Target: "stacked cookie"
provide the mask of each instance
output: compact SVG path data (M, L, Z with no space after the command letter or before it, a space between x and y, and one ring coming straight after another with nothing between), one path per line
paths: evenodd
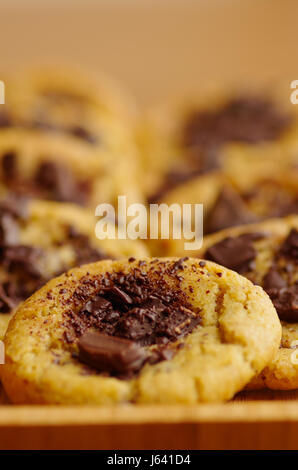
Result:
M56 70L22 75L8 87L7 103L0 115L0 216L1 230L0 335L4 335L6 360L0 371L5 390L12 403L68 404L111 404L130 403L189 404L230 399L243 388L263 388L292 389L298 386L298 369L292 357L298 342L298 289L298 216L288 214L298 213L297 159L298 121L293 110L278 92L267 95L260 91L211 92L178 106L168 106L155 110L138 124L133 107L119 91L102 79L95 81ZM184 250L184 239L130 240L98 240L95 235L94 207L101 202L112 204L116 208L118 195L126 195L127 202L204 204L204 247L190 253Z

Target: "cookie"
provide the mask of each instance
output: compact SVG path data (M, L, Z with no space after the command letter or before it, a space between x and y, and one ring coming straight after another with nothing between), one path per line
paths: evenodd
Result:
M20 128L31 129L45 133L63 135L90 146L95 146L109 153L111 158L119 159L136 159L136 148L132 128L128 116L124 119L117 115L105 101L105 92L100 93L96 91L96 87L91 85L88 80L67 71L61 72L52 70L43 72L34 70L29 73L18 73L18 79L12 77L5 81L6 89L6 103L0 108L0 129L13 128Z
M160 107L151 111L139 131L139 144L142 152L146 174L146 188L150 200L162 200L164 195L175 188L204 174L220 171L228 174L248 165L259 168L259 172L265 167L266 171L265 175L274 174L276 168L287 167L297 160L297 154L291 151L293 145L297 146L298 138L298 118L295 108L289 100L288 83L269 92L265 90L248 89L233 86L231 89L211 90L198 97L194 96L182 102ZM244 180L247 175L244 171Z
M12 83L13 89L16 95L16 101L24 99L30 110L36 112L36 116L43 117L63 105L69 111L68 115L77 113L80 108L83 118L86 109L91 105L95 108L104 116L110 116L127 123L134 120L136 116L136 107L131 97L111 78L98 73L94 74L83 71L79 68L67 68L56 65L55 67L32 68L25 70L19 70L17 76L12 77Z
M272 362L249 384L249 388L268 388L282 390L289 390L298 388L298 368L295 352L298 342L298 216L292 216L282 219L274 219L264 222L230 229L205 237L203 250L198 252L198 256L214 261L245 276L255 284L262 286L272 300L280 319L282 326L282 338L280 348Z
M11 194L0 202L1 252L0 283L0 339L2 338L11 316L19 303L28 297L50 279L72 267L103 259L146 255L147 251L142 242L126 240L100 240L96 238L95 231L96 219L92 212L71 204L36 200L25 200Z
M163 202L169 205L179 202L183 208L182 204L203 204L203 219L200 225L205 236L227 228L246 224L257 223L272 218L298 214L298 167L288 171L280 171L275 175L268 178L262 174L252 176L247 168L247 179L246 183L228 178L221 174L207 174L200 177L183 185L167 195ZM192 251L185 251L185 245L186 239L185 235L179 240L173 239L171 231L168 240L157 239L150 242L152 251L155 255L161 249L166 256L191 255Z
M92 149L65 136L42 134L35 130L10 128L0 131L0 181L11 190L34 197L64 202L72 202L82 205L94 207L101 203L109 203L117 206L118 195L126 195L129 203L142 201L142 196L137 183L133 169L127 166L124 159L117 164L110 158L110 154L98 149Z
M257 222L262 219L296 213L297 189L288 187L289 179L295 184L298 179L298 118L295 107L290 103L288 85L280 93L279 89L273 90L271 95L261 90L252 90L248 93L244 88L206 93L205 97L191 100L155 110L150 115L139 136L139 144L144 156L144 165L148 179L147 190L149 203L181 204L204 204L204 232L209 233L240 224ZM152 249L154 254L161 252L167 256L182 256L184 252L184 240L180 243L170 239L168 243L160 238L159 242L152 242Z
M228 400L273 358L279 346L281 334L280 323L269 297L262 289L238 274L212 263L193 259L132 259L126 261L103 261L75 269L51 281L21 305L11 322L5 337L6 361L1 375L4 387L13 403L86 404L144 403L183 404Z

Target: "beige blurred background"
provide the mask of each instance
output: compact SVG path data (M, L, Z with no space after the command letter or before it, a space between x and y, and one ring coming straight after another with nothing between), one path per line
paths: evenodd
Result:
M1 66L2 73L25 64L62 62L80 64L95 70L103 70L121 80L142 105L147 105L160 99L203 87L210 81L244 80L256 82L282 78L291 81L298 78L298 0L84 0L49 0L45 1L29 0L1 0L0 7L1 26L0 30Z

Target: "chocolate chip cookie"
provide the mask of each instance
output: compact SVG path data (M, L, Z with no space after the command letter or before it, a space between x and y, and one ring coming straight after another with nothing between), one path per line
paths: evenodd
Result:
M249 388L268 388L284 390L298 389L298 368L295 357L295 349L298 343L298 216L291 216L283 219L274 219L261 223L225 230L205 238L203 251L199 252L198 256L211 260L237 272L251 280L255 284L262 286L272 300L282 324L282 338L279 351L271 363L249 384Z
M140 138L140 145L145 155L148 176L149 202L172 204L204 204L204 231L209 234L231 226L260 221L266 218L285 215L297 212L298 191L297 186L298 177L297 138L298 120L293 105L289 102L288 95L282 97L270 96L260 90L248 93L236 91L232 93L222 93L206 94L205 100L198 101L194 99L179 106L156 111L148 122ZM153 253L157 254L161 249L165 255L182 256L184 244L174 240L166 241L161 240L152 244ZM290 180L294 183L290 188L288 184Z
M19 72L17 80L14 76L6 80L6 104L1 106L0 113L0 130L8 128L22 128L38 130L42 133L64 135L88 146L98 147L110 153L110 158L121 159L136 158L136 150L129 118L130 112L129 100L118 100L127 102L125 119L123 119L125 104L120 106L124 111L117 111L117 105L112 102L118 102L116 91L105 92L97 82L87 78L78 73L51 69L42 71L33 69L29 72Z
M28 297L50 279L72 267L103 259L147 255L147 250L140 241L133 242L129 240L98 240L95 235L95 229L96 219L91 212L72 204L33 200L26 200L15 195L9 195L0 202L0 255L1 259L0 276L0 339L2 338L12 314L21 301Z
M118 403L176 403L187 404L225 400L230 399L239 390L274 357L280 344L281 330L280 323L269 297L262 289L236 273L210 262L184 258L180 259L138 259L132 258L127 261L103 261L74 269L51 281L21 305L11 322L5 337L6 361L2 373L2 381L9 398L15 403L113 404Z
M162 201L168 193L173 191L182 185L206 174L221 172L234 174L240 169L244 179L248 176L242 167L255 166L261 170L266 167L265 175L274 174L275 167L286 167L297 161L297 156L290 150L297 141L298 120L295 108L290 102L288 84L277 87L271 95L265 90L255 90L236 87L232 90L213 90L200 97L194 97L184 102L161 107L151 111L139 133L139 141L143 156L146 172L148 197L152 201Z
M128 203L143 201L138 187L133 169L128 170L124 160L116 165L114 161L110 158L110 154L99 149L90 148L65 136L44 134L32 129L20 129L11 128L0 131L0 182L12 191L42 199L46 199L61 202L73 202L81 205L94 207L101 203L109 203L116 206L118 195L126 195Z

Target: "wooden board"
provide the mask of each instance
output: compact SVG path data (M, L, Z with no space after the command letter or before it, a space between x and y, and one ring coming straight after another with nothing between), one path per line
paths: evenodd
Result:
M2 404L0 408L0 449L180 449L298 449L298 392L281 392L261 391L241 393L234 401L224 404L205 404L194 406L135 406L129 405L113 407L17 406L9 405L2 391Z

